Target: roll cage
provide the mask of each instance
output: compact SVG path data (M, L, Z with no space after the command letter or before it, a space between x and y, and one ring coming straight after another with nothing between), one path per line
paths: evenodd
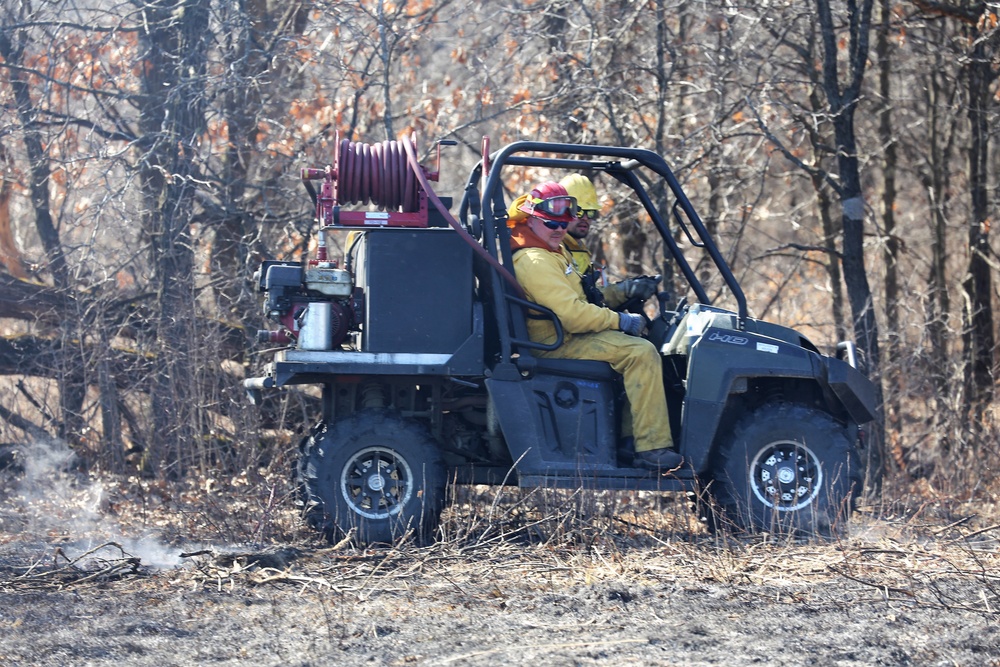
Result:
M557 319L549 311L548 316L555 321L560 340L548 347L533 343L518 333L509 320L509 305L526 306L546 312L544 308L526 302L510 289L512 258L504 192L501 176L505 166L540 167L588 173L605 173L631 188L642 204L679 270L700 303L711 306L711 299L682 252L659 209L637 173L640 168L646 168L661 179L673 196L670 214L691 245L706 251L736 301L738 329L745 329L748 316L746 298L732 271L676 177L663 158L649 150L607 146L523 141L512 143L491 154L488 150L488 141L484 140L482 160L471 171L465 187L459 213L460 222L477 237L494 260L483 278L489 282L489 290L498 319L499 363L510 363L517 347L552 349L561 343L561 331Z

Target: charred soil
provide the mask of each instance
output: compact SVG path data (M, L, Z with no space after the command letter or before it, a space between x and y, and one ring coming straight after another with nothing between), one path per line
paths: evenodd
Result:
M653 495L457 490L435 543L359 547L348 541L328 546L303 529L287 490L267 476L172 486L129 479L111 483L77 479L56 492L27 496L20 476L8 474L0 536L0 665L328 665L481 665L494 664L597 665L645 664L896 665L1000 665L1000 574L996 527L980 508L945 502L922 503L917 511L858 515L848 534L836 542L804 543L767 536L743 539L710 535L693 520L680 500Z

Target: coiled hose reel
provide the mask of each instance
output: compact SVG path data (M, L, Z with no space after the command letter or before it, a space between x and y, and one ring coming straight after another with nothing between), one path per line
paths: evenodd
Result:
M439 173L418 165L422 178L415 173L408 160L405 142L409 142L409 149L416 153L416 140L411 136L399 141L384 141L374 145L340 138L338 132L332 164L322 169L314 168L302 168L301 177L316 206L316 217L321 229L330 227L353 226L428 227L427 195L421 186L422 182L437 181ZM344 206L373 206L378 210L343 210ZM321 181L319 193L314 186L313 181ZM440 143L437 158L440 166Z

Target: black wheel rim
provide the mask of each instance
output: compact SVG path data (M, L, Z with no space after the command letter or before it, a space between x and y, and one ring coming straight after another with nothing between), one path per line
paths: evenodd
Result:
M343 496L351 510L361 516L370 519L386 519L398 514L409 500L413 492L414 478L409 464L390 449L382 447L369 447L355 453L344 466L341 477L341 488Z
M762 448L750 463L750 480L753 491L758 500L768 507L780 512L797 511L811 504L819 495L823 481L823 472L821 464L814 452L805 445L792 441L776 441Z

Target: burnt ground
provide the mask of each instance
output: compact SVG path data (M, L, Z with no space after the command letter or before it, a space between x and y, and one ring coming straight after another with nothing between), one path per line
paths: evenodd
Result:
M169 485L136 480L98 481L78 476L57 487L29 490L24 475L6 475L0 517L0 665L490 665L494 664L571 665L677 664L690 665L1000 665L1000 574L995 511L986 505L925 499L908 504L917 509L858 514L848 535L834 542L798 543L766 536L742 539L710 535L691 517L680 500L649 495L460 490L435 545L405 543L377 548L325 544L301 526L282 482L257 474L231 480Z

